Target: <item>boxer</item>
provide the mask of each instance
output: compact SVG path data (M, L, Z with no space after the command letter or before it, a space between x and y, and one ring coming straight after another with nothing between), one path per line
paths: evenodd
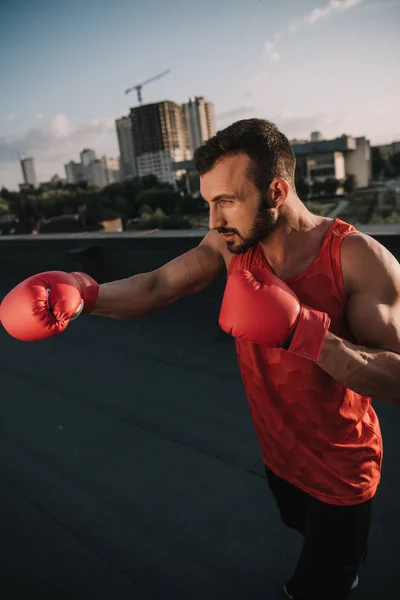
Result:
M162 308L181 297L203 289L225 270L228 277L218 322L223 330L235 338L239 366L269 485L284 524L303 535L303 547L293 573L284 588L287 598L304 599L343 600L358 583L358 571L366 556L374 499L380 482L382 461L382 438L378 418L372 406L372 396L399 406L400 400L400 264L382 245L342 220L321 217L311 213L297 196L295 184L295 158L289 141L273 123L259 119L240 120L215 135L196 150L194 159L200 175L201 191L210 208L210 231L197 247L151 272L99 285L85 273L47 272L31 277L9 292L0 306L1 322L10 335L25 341L42 340L62 332L72 320L86 313L118 319L134 319Z

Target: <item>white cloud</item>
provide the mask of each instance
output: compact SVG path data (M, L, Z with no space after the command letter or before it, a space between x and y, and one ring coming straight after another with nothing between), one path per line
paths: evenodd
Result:
M12 113L11 113L7 115L5 120L7 121L5 122L11 122L15 120L16 119L16 115Z
M326 17L331 11L331 7L328 5L327 7L321 8L314 8L309 15L305 17L305 19L308 23L313 24L322 18Z
M51 120L50 127L51 131L55 138L67 138L70 132L70 127L68 119L65 114L58 114Z
M289 26L289 32L293 34L303 27L305 25L313 25L322 19L339 12L343 12L353 7L361 4L365 0L330 0L327 4L323 6L316 7L309 13ZM392 2L394 0L388 0Z
M38 112L35 116L36 119L41 120L43 118L43 114L40 112Z
M279 43L281 38L281 34L277 34L274 39L275 40L266 42L265 47L265 54L268 59L273 62L275 62L280 59L280 55L279 53L276 49Z
M362 3L364 0L330 0L328 4L322 8L318 7L313 9L305 18L305 21L312 25L321 19L326 17L336 12L342 12Z
M290 34L294 34L305 26L311 26L313 25L322 19L339 12L343 12L357 5L361 4L365 0L330 0L325 6L315 7L312 11L295 22L289 25L288 30ZM274 40L265 44L265 53L268 59L272 61L272 62L280 59L280 55L277 48L281 39L281 34L277 34ZM399 3L400 0L388 0L391 2L398 1Z

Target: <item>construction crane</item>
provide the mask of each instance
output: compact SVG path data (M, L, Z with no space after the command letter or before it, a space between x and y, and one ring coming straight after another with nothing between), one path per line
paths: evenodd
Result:
M142 102L142 95L141 91L143 86L148 84L149 83L159 79L164 76L170 72L170 69L167 70L141 83L136 85L129 88L125 91L125 94L129 94L131 91L136 90L137 92L138 102L141 106Z

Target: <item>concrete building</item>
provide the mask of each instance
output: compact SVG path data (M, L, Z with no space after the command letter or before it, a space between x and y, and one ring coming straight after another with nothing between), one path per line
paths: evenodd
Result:
M132 125L130 115L116 120L116 128L120 154L120 164L121 180L132 178L137 176L137 168L133 140Z
M310 183L317 180L322 181L328 178L343 180L349 174L355 175L357 182L357 187L367 187L371 178L371 161L369 141L363 137L356 138L346 135L330 140L323 140L320 132L313 132L314 141L291 144L296 157L297 165L297 175L305 178Z
M306 161L307 175L306 179L310 182L315 181L323 181L329 178L335 178L342 181L345 177L345 159L343 153L334 151L327 153L315 153L308 155Z
M65 165L67 183L74 184L85 182L89 185L94 185L98 187L103 187L111 183L120 181L119 166L119 159L104 156L100 159L96 159L95 151L89 149L85 149L80 154L81 162L79 163L72 161Z
M96 155L94 150L90 149L84 149L80 154L81 162L83 166L84 167L90 165L95 159L96 161Z
M106 170L105 170L103 162L101 159L96 159L90 163L90 173L91 177L88 181L88 185L93 185L101 188L106 186L107 184Z
M104 156L101 159L105 173L105 177L108 185L109 184L115 183L121 180L120 173L120 160L117 158L115 158Z
M315 131L311 133L311 142L315 142L322 141L323 139L322 133L318 131Z
M400 141L395 141L389 144L376 146L379 148L383 155L388 157L400 152Z
M367 187L372 177L372 167L370 143L365 137L358 137L356 140L356 149L353 151L345 154L345 167L346 175L351 174L355 175L357 182L357 187Z
M84 149L80 154L81 162L83 173L84 180L91 184L93 180L93 169L92 165L96 159L96 155L94 150L90 149Z
M216 127L214 107L213 103L207 101L207 99L203 97L190 97L187 103L183 104L185 123L189 136L189 146L192 152L193 153L203 142L213 136L216 131Z
M76 184L80 183L84 181L84 177L82 165L81 163L77 163L73 161L71 161L65 165L66 178L67 184Z
M31 157L20 158L20 163L23 177L25 186L30 186L37 187L37 181L34 164L34 159Z
M132 136L137 168L137 173L140 177L151 174L156 175L160 181L174 185L179 172L174 171L172 163L186 160L191 157L188 132L185 125L184 112L180 106L170 101L164 101L159 103L138 106L131 109L130 116L132 127Z

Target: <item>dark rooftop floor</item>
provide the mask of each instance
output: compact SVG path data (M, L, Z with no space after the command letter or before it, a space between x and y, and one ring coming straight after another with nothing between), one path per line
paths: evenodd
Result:
M2 398L0 405L0 580L2 599L81 600L169 599L174 600L267 600L282 599L282 585L290 575L301 546L301 537L283 527L265 481L257 443L238 371L233 343L219 332L217 325L218 302L199 296L182 301L153 316L129 323L86 316L71 324L65 334L41 343L22 344L0 331ZM355 600L400 598L400 572L398 561L400 546L400 410L376 401L385 440L384 471L376 506L369 559L361 572L360 587L350 595Z

